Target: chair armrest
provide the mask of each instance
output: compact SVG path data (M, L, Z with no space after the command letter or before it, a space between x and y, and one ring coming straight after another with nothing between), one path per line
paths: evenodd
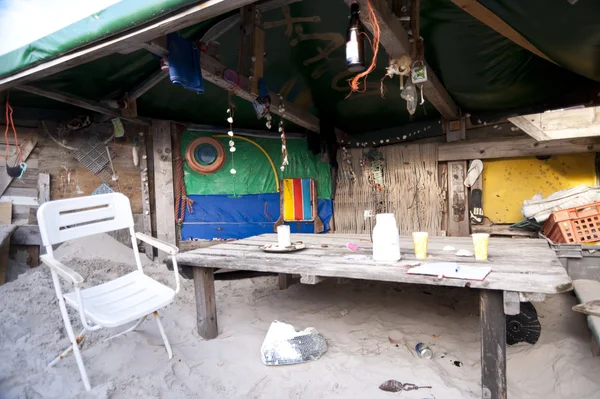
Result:
M49 267L62 277L76 285L82 284L84 280L81 275L65 265L60 262L51 256L46 254L41 256L40 259L43 263Z
M136 231L136 238L161 250L171 255L178 255L179 250L176 246L150 236Z

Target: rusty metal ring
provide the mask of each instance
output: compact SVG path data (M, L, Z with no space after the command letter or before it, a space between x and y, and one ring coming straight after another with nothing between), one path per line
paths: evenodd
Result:
M187 163L191 169L201 174L211 174L216 172L224 165L225 159L225 151L221 142L211 137L200 137L191 141L186 148L185 157ZM214 162L209 165L204 165L197 160L195 154L198 147L205 144L208 144L213 146L217 152L217 156Z

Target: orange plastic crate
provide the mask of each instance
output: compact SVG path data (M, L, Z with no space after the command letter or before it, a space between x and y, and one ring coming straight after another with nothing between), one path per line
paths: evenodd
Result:
M596 202L591 204L559 211L553 213L545 223L542 228L542 233L554 243L594 243L600 241L600 202Z

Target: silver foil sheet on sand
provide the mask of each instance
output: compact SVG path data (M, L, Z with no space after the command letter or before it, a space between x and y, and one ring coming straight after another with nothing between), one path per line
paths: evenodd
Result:
M327 343L323 336L315 329L311 327L301 331L296 331L295 327L291 325L274 320L270 327L261 348L261 352L262 360L265 365L284 365L300 363L320 358L327 350Z

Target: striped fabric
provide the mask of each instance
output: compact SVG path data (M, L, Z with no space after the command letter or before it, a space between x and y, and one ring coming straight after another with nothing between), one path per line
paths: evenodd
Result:
M314 221L314 212L312 200L315 188L314 181L311 179L303 179L297 178L293 179L283 179L283 191L284 221Z

